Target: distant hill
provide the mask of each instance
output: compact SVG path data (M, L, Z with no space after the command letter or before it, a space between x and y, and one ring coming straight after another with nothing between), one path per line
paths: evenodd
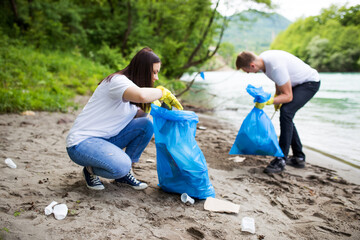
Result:
M229 20L229 24L227 29L225 30L222 42L228 42L234 45L236 52L247 50L259 53L270 48L270 44L275 38L278 33L286 29L292 22L280 15L275 13L265 13L254 10L248 10L231 16Z

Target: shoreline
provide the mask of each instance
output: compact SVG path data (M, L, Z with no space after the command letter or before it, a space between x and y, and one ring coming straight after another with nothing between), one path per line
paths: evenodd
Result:
M304 145L304 149L307 156L307 161L311 163L312 164L320 166L326 168L335 170L342 178L352 183L359 184L360 184L360 169L356 168L353 166L326 155L324 153L317 151L313 151L315 150Z
M310 146L304 145L305 148L309 148L308 149L321 154L331 159L336 160L352 167L358 169L360 169L360 166L352 163L341 158L325 152L317 149Z

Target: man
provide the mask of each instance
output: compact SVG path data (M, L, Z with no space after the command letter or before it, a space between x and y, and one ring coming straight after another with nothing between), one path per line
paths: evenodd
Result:
M257 108L261 108L265 105L273 104L276 111L280 109L280 135L279 144L284 154L284 157L276 157L264 170L265 173L279 173L283 171L286 164L294 167L301 168L305 168L305 155L302 149L302 145L297 131L293 121L296 112L306 104L315 94L319 90L320 84L320 79L317 71L292 54L279 50L269 50L262 53L258 56L251 52L246 51L242 52L237 56L236 65L237 69L241 69L249 74L251 72L256 73L260 71L264 72L266 76L275 82L276 91L274 96L265 104L257 104ZM288 158L290 146L292 147L293 156Z

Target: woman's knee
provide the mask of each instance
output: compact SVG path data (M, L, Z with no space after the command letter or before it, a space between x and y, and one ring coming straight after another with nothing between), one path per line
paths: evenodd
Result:
M115 166L114 167L113 172L112 174L114 179L117 179L123 177L130 172L132 165L132 163L130 159L128 159L130 160L122 163L123 164L119 164Z

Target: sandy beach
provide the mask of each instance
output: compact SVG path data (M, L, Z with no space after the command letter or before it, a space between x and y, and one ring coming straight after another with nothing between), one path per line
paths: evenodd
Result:
M143 191L137 191L127 186L115 183L108 179L101 179L106 189L102 191L94 191L87 188L81 173L82 168L71 161L66 153L65 140L68 132L81 109L67 113L35 112L35 116L25 116L18 114L0 114L0 175L0 239L172 239L335 239L360 239L360 178L359 170L330 159L318 153L306 150L308 163L306 169L296 169L288 166L282 174L264 175L263 170L272 158L262 156L240 156L236 158L228 153L239 130L227 123L199 113L200 120L198 126L205 127L197 130L196 139L205 156L211 181L215 189L216 197L240 205L240 211L236 214L211 212L203 209L205 200L196 200L194 205L185 205L180 200L180 195L167 193L159 189L156 168L156 152L154 137L133 170L137 178L148 183L149 187ZM68 215L62 220L56 220L53 215L46 216L43 209L53 201L66 204L69 209ZM244 216L254 218L256 229L254 234L241 231L241 221ZM4 162L5 158L11 158L17 165L16 169L8 168ZM245 157L245 161L233 161L241 157Z

